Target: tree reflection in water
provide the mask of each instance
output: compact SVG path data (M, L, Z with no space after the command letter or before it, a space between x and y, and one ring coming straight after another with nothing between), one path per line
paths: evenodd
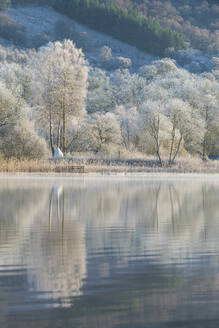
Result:
M60 312L55 312L59 319L59 327L65 322L70 326L74 325L80 327L86 326L98 328L103 327L143 327L146 323L158 328L161 323L173 324L179 321L189 328L190 324L189 318L195 322L193 327L199 325L198 320L217 320L219 289L219 269L218 265L219 243L218 199L219 185L218 181L183 180L117 179L80 179L52 181L19 181L10 180L0 184L0 200L1 204L0 219L0 291L5 291L0 300L1 309L0 322L7 319L7 311L16 311L25 317L24 313L29 313L28 306L46 311L63 310L66 317ZM58 327L52 317L48 315L48 327ZM25 301L20 303L21 293ZM36 319L33 312L30 314Z
M70 306L73 297L81 295L81 288L86 275L85 225L77 220L77 219L71 212L71 208L70 204L65 205L65 191L62 186L53 185L50 191L46 188L25 188L20 192L19 188L9 192L10 196L10 200L4 202L1 211L0 231L1 235L1 244L5 241L5 249L0 258L0 265L6 265L9 267L16 265L27 269L27 278L30 292L34 292L35 297L42 299L49 299L50 306ZM11 210L14 203L16 205L16 209ZM10 211L11 216L7 215ZM15 203L12 200L17 199ZM1 192L5 194L5 190Z

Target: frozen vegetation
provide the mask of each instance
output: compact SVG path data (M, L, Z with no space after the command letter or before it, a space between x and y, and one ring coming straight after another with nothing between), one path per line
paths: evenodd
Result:
M83 47L87 58L90 60L91 65L98 66L104 63L99 63L98 56L101 47L106 46L111 47L113 57L120 57L129 58L132 63L132 69L134 69L145 64L150 64L154 58L154 57L109 36L99 33L73 21L65 16L55 11L51 8L43 7L33 7L30 6L26 7L11 8L9 12L10 18L18 24L24 26L25 29L24 36L25 47L38 47L45 44L49 41L53 41L65 37L70 37L77 43L79 47ZM194 73L198 73L211 70L214 66L214 58L218 56L219 52L217 51L211 54L205 54L199 50L190 49L167 53L167 55L176 60L179 66L184 68ZM114 66L113 64L107 63L106 69ZM0 40L3 42L9 44L7 41Z
M12 20L19 24L23 25L25 28L25 33L27 37L27 45L32 46L37 46L45 44L49 41L54 41L58 39L68 37L72 38L79 47L85 48L84 50L87 59L89 59L92 64L96 66L101 65L98 59L100 50L103 46L111 47L114 57L124 57L130 58L133 64L137 66L150 63L155 58L137 49L136 48L114 39L111 37L97 32L75 22L63 15L58 13L51 8L37 7L19 7L15 9L13 8L9 9L9 14Z
M71 20L49 8L35 7L10 9L9 18L21 27L23 44L17 48L4 41L0 43L0 154L4 157L28 158L33 159L51 156L58 147L67 157L77 153L83 153L85 157L103 157L107 156L118 158L155 156L159 166L167 165L173 166L178 157L206 159L219 156L219 68L218 57L214 55L205 55L196 50L171 51L166 55L170 58L155 58L115 39L91 30Z

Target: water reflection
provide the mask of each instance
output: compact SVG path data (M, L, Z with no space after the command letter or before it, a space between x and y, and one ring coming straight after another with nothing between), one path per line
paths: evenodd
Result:
M200 327L201 319L207 326L210 321L213 328L219 321L218 313L219 291L219 242L218 238L219 230L219 182L194 180L173 180L111 179L103 178L99 179L48 180L44 181L16 179L1 180L0 188L0 322L10 322L10 315L20 314L21 328L26 315L32 316L34 323L36 310L50 311L59 309L68 312L58 312L55 317L49 312L45 315L47 322L46 327L60 327L65 321L65 326L90 327L105 327L144 327L147 323L151 327L178 327L179 325L187 327Z
M0 224L0 267L6 267L12 271L15 265L19 271L21 267L26 269L28 288L29 292L34 292L36 297L49 300L50 306L62 306L66 307L71 305L72 297L81 295L81 288L83 284L83 280L86 276L86 272L85 229L85 225L79 221L70 205L65 203L65 194L64 187L55 185L50 189L38 187L33 189L30 186L21 190L16 188L13 192L0 188L1 209Z

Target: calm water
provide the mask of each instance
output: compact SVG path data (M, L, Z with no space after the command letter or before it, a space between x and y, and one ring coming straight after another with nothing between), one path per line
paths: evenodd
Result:
M168 179L132 177L116 178L90 178L63 179L6 178L0 179L0 327L31 328L81 327L86 328L130 327L137 328L180 327L205 328L219 326L219 179Z

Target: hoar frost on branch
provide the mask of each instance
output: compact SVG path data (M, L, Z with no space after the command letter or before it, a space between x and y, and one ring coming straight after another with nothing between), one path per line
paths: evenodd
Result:
M88 67L81 50L75 48L74 44L70 40L66 40L62 42L49 43L47 46L41 48L36 55L30 60L29 65L33 70L33 104L37 104L40 118L44 120L46 119L49 125L49 137L51 150L54 153L55 146L60 148L63 152L65 154L71 144L71 140L67 140L68 121L74 116L81 116L85 115L85 102L87 90L87 83Z
M45 149L42 139L38 137L34 130L47 141L52 151L57 147L61 148L64 153L77 151L82 152L90 151L103 154L117 154L121 151L127 154L138 152L143 154L156 155L161 166L165 162L172 165L178 156L188 154L197 155L205 159L210 155L219 155L219 74L216 66L214 71L197 75L178 68L173 60L169 59L156 60L151 66L143 66L135 73L125 69L110 71L91 66L88 75L88 65L81 50L75 48L74 43L66 40L62 42L50 43L37 51L17 52L13 53L12 49L8 50L0 49L0 151L5 155L10 154L21 158L22 154L34 156L31 147L37 149L37 144L41 145L36 152L41 157ZM106 61L110 59L110 52L104 48L102 54ZM27 142L30 136L32 143Z
M33 125L30 121L28 117L28 110L26 106L20 97L17 98L13 96L10 90L0 81L0 151L6 158L10 157L25 158L39 158L43 157L46 153L47 149L46 142L36 134Z
M115 114L111 113L96 113L91 116L90 123L89 127L91 135L91 143L92 149L95 153L104 152L110 152L111 148L117 149L119 145L120 147L121 141L120 128L119 123L116 118Z
M17 101L17 100L1 81L0 84L0 128L11 125L9 126L15 125L18 118L20 114L20 107Z

